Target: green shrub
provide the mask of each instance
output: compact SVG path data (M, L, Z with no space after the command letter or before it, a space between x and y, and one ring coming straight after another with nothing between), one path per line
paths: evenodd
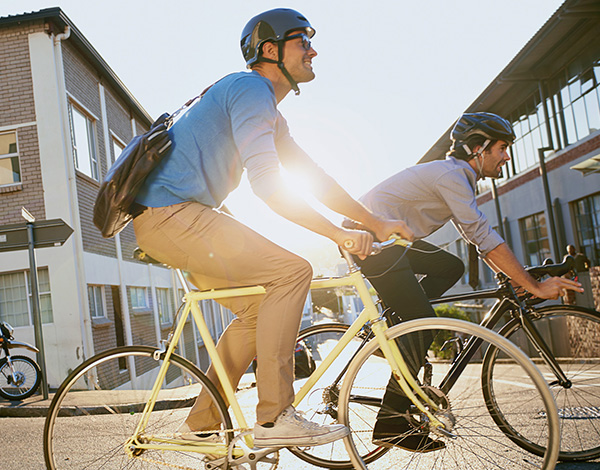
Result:
M456 351L456 345L452 344L447 344L445 349L442 351L441 349L445 342L452 338L451 332L445 331L441 331L436 334L430 349L438 359L453 359ZM457 307L444 304L435 307L435 312L438 317L443 317L456 318L461 320L470 321L471 320L465 311Z

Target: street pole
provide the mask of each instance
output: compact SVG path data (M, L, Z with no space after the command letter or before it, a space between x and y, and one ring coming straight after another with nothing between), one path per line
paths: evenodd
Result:
M498 231L501 237L506 241L502 219L502 215L501 210L497 188L495 183L495 179L491 178L492 188L492 196L494 201L497 219L498 221Z
M30 270L33 318L35 339L36 345L39 351L37 354L37 361L42 373L42 377L41 386L44 399L48 399L48 385L46 371L45 353L43 341L43 336L41 316L41 311L39 301L39 292L35 251L34 226L35 218L24 208L22 208L22 215L27 221L28 246Z
M559 258L559 250L558 241L552 205L545 160L544 152L554 149L551 147L543 147L538 149L538 154L540 166L540 171L542 180L545 199L546 209L548 216L548 223L550 227L550 232L553 249L553 259L558 262Z

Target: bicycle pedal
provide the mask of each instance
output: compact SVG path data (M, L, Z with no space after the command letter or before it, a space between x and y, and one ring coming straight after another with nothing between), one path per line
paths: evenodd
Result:
M212 460L208 461L205 464L205 470L226 470L228 467L228 460L226 456Z

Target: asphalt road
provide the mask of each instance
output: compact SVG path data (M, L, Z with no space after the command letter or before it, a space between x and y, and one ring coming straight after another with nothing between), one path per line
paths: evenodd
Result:
M5 470L45 469L42 442L44 418L26 417L7 417L0 419L1 430L0 435L0 469ZM507 366L501 366L496 372L498 383L509 391L511 395L505 395L519 407L519 400L527 397L527 391L533 388L527 384L525 377L520 377ZM436 458L437 453L425 454L410 454L400 451L387 454L377 461L376 469L392 470L398 468L401 460L412 460L412 468L418 469L427 468L427 461ZM105 429L89 429L89 424L77 427L69 423L68 430L74 434L84 450L88 447L102 449L102 435L113 436L115 429L107 425ZM493 468L505 469L502 463L502 454L511 451L496 445L495 440L486 441L487 448L481 446L479 452L493 457L497 457L497 461L489 459L482 462L475 457L467 462L468 468L484 469ZM470 402L470 390L480 390L480 368L466 369L463 375L467 379L472 376L472 382L460 383L455 390L463 403L463 409L473 408L482 409L480 404L473 406L467 406ZM299 460L287 450L281 450L279 454L279 468L289 470L306 470L318 468ZM253 420L252 413L255 402L255 389L251 388L241 392L240 401L245 413L249 412L248 421ZM555 467L559 470L585 470L600 469L600 460L595 462L579 463L560 463ZM369 368L365 367L368 382L372 376L375 381L389 376L389 372L382 374L378 369L377 360ZM342 458L346 458L343 446L335 447L335 454ZM484 427L482 434L488 434L497 430L496 425ZM519 417L525 414L522 408L516 408L514 415ZM322 391L317 391L313 397L319 403ZM181 409L176 419L182 420L186 413ZM518 464L514 468L536 468L524 463L522 467ZM310 408L311 395L303 405ZM530 420L526 425L535 428L536 423ZM453 411L460 413L457 400ZM8 404L0 399L0 408ZM529 454L524 454L521 458L526 461ZM138 468L154 468L151 464ZM268 467L260 466L259 470L268 470ZM505 394L498 393L499 400ZM434 366L434 377L438 367ZM506 375L501 374L506 368ZM510 402L502 405L509 406Z
M0 433L1 462L0 467L4 470L45 470L42 447L42 438L44 418L0 418L0 425L3 429ZM301 461L284 449L280 454L280 459L278 468L286 470L313 470L317 468ZM600 470L600 461L583 463L560 463L556 465L556 470Z

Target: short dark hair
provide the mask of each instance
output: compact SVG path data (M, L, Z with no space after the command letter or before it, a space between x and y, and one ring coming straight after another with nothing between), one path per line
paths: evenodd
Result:
M481 135L471 135L466 141L455 141L447 154L449 156L466 161L468 161L473 158L473 154L467 154L466 150L462 147L465 143L472 151L475 147L483 145L487 139L487 138ZM499 141L497 140L493 140L486 146L486 150L489 149Z

